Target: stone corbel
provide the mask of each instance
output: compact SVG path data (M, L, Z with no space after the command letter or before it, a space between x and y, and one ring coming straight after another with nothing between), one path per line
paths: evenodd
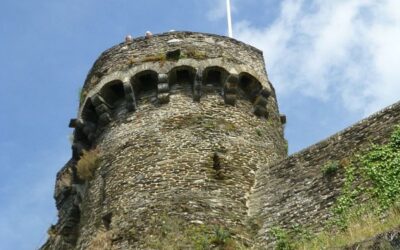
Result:
M85 121L81 119L77 118L73 119L71 119L69 125L70 128L74 128L83 132L89 140L90 141L94 141L97 128L97 127L95 123L89 121Z
M236 102L237 98L237 90L239 82L239 76L236 74L232 74L228 76L224 85L224 92L223 90L224 96L224 100L225 104L234 106Z
M134 91L132 86L128 79L127 80L123 82L124 93L125 97L126 105L127 110L131 112L136 110L137 108L137 106Z
M158 74L157 94L157 98L160 104L165 104L169 102L169 90L168 75L166 74Z
M108 124L111 120L111 111L109 106L106 102L100 95L97 94L93 96L92 95L91 100L93 105L94 105L96 112L97 113L99 117L99 121L100 125L104 125Z
M202 84L203 76L202 78L203 73L202 70L198 70L196 73L193 85L193 99L195 102L199 102L202 94Z
M268 113L267 109L268 99L271 94L271 91L265 88L262 88L255 96L254 101L253 99L254 112L257 116L266 118L268 117Z

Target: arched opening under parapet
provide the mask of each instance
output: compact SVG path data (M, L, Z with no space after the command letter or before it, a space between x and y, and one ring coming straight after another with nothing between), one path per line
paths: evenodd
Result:
M253 102L256 97L260 91L261 91L262 87L261 83L254 77L248 73L244 72L239 74L239 91L240 95L248 99Z
M81 112L81 119L84 121L91 122L95 124L97 124L99 119L94 106L90 98L88 98L85 102Z
M229 74L228 71L221 67L216 66L212 66L205 69L203 73L203 84L207 87L211 87L215 89L221 93L222 95L222 90L226 79Z
M105 84L102 88L99 93L100 95L109 106L114 109L115 108L119 105L124 102L124 90L122 81L116 80L110 82Z
M192 88L195 78L196 72L195 68L188 66L178 66L180 67L173 68L169 73L169 82L170 90L173 94L174 91L180 90L183 90L191 94L192 92Z
M131 83L133 87L134 92L136 101L138 102L145 101L152 101L155 97L156 99L157 92L158 76L157 72L151 70L147 70L138 73L131 79Z
M99 121L99 118L94 106L90 98L88 98L85 102L83 107L81 113L80 117L86 126L86 132L84 127L79 127L75 128L74 135L74 145L75 143L79 143L82 145L89 146L91 145L91 141L89 137L89 134L95 132L97 125Z

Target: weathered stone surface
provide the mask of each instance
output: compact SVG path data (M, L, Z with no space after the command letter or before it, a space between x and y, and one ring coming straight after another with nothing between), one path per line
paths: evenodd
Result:
M100 82L101 79L114 73L124 71L129 71L129 69L136 66L145 67L146 64L150 64L153 68L158 67L166 69L172 65L176 65L176 60L169 60L163 61L162 56L169 51L180 49L182 55L180 61L184 61L187 59L195 59L196 64L200 65L213 59L224 58L224 65L236 64L241 65L247 69L246 71L254 76L263 83L269 85L266 76L262 52L256 48L233 39L217 35L191 32L169 32L160 35L156 35L149 40L142 38L134 39L131 44L122 43L107 50L97 59L87 77L84 87L84 91L89 91ZM174 38L180 39L181 43L167 43ZM193 62L188 64L193 66ZM196 65L195 68L201 68ZM158 65L154 65L156 61ZM151 59L155 61L148 61Z
M286 156L285 143L276 98L263 98L255 105L272 114L268 121L253 115L254 105L246 93L258 94L262 88L272 89L266 76L261 52L249 46L228 38L198 33L170 33L145 40L139 39L127 44L121 44L102 54L89 75L85 86L86 96L78 116L85 124L95 124L90 134L94 136L88 145L88 133L78 132L74 142L76 154L75 160L68 168L71 173L75 173L76 163L87 145L101 151L101 161L92 180L83 182L73 174L68 188L58 188L56 199L60 210L59 221L55 226L56 236L50 239L46 249L63 248L67 241L71 249L87 249L101 231L111 235L113 249L146 249L145 237L159 227L163 216L177 217L187 224L220 225L234 233L236 238L250 246L254 244L248 223L248 198L255 179L255 173L260 166L274 162ZM238 72L254 75L251 87L242 83L240 92ZM167 43L177 37L182 40L178 43ZM126 61L133 58L139 61L133 63ZM99 77L103 70L105 75Z
M126 107L128 111L135 111L136 109L136 100L133 89L132 85L128 82L124 82L123 86L124 88L126 104Z
M260 117L264 117L267 118L268 116L268 112L267 108L259 105L256 105L254 108L254 114Z
M365 240L361 242L358 242L350 246L347 246L343 247L343 250L356 250L360 249L367 250L378 250L382 249L387 250L396 250L400 249L400 227L397 228L383 233L382 233L371 238Z
M220 225L234 233L234 237L248 247L256 246L269 247L268 231L273 226L289 227L295 224L302 224L318 231L321 225L330 215L329 210L340 192L344 177L340 171L331 178L324 177L321 168L330 161L344 159L373 143L386 142L394 126L400 123L400 102L319 143L287 158L286 142L283 137L283 125L287 117L279 115L275 92L266 75L262 54L259 50L230 38L209 34L186 32L170 32L145 39L139 38L116 46L104 52L95 63L88 75L83 90L85 94L77 119L71 121L70 126L74 128L73 157L58 174L54 194L59 215L58 223L50 228L50 237L42 249L87 249L101 236L108 241L103 247L115 249L148 249L145 239L162 229L165 216L181 220L186 225ZM82 180L77 177L77 164L83 150L99 149L101 160L91 180Z
M268 166L267 164L260 168L256 174L256 183L250 204L251 214L259 216L259 220L264 223L259 233L259 239L265 242L269 241L268 232L271 227L276 226L287 228L297 224L308 227L317 231L321 229L321 225L331 216L330 209L341 192L342 185L344 180L343 171L339 171L333 178L326 178L323 174L322 167L333 161L342 161L367 148L373 143L379 144L387 142L394 127L400 124L400 102L391 106L330 137L279 162Z
M191 98L177 94L172 96L169 104L157 108L151 104L143 106L130 116L111 123L98 140L98 146L104 154L99 172L107 172L104 176L96 175L83 201L81 236L77 248L85 248L92 236L98 228L96 224L102 214L112 212L111 228L134 228L145 234L151 225L152 218L161 218L164 213L183 217L187 221L199 220L210 224L214 221L218 221L229 228L246 232L245 226L247 217L246 196L253 184L254 174L258 167L266 162L272 162L285 155L276 155L282 145L282 136L274 127L281 125L279 120L273 121L272 126L248 112L242 112L251 109L251 103L242 100L233 108L227 108L220 97L216 95L210 95L202 99L202 103L195 103ZM223 169L213 169L213 157L218 152ZM132 240L123 235L120 241L116 245L125 246ZM265 132L261 137L253 130L258 128ZM132 245L139 247L141 243L139 240ZM101 194L103 189L105 193L104 201Z
M236 102L237 97L236 94L225 94L224 96L225 104L231 105L234 106Z

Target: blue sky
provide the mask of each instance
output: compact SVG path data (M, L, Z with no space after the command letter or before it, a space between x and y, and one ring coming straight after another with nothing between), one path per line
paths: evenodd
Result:
M157 33L174 29L226 34L226 28L224 0L150 0L142 1L120 0L1 0L0 5L0 115L0 173L3 178L0 184L0 249L36 249L45 241L47 227L56 221L56 211L52 195L56 173L70 157L70 144L68 138L72 131L67 126L70 118L76 117L78 101L78 91L94 61L102 51L122 41L125 35L141 36L148 30ZM235 38L252 44L264 51L269 78L276 88L281 112L289 117L285 133L289 143L290 152L295 152L322 139L372 113L400 99L400 0L373 1L369 0L232 0Z

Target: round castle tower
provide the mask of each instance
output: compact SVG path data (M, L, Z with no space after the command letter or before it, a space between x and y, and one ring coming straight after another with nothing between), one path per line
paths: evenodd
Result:
M286 143L283 137L283 127L284 117L279 115L274 89L268 80L261 51L231 38L210 34L187 32L170 32L147 38L140 38L117 45L102 53L90 71L83 87L78 117L69 123L74 128L73 157L58 173L55 190L55 196L59 217L58 223L49 229L49 239L42 249L167 249L174 246L189 249L206 244L216 247L226 244L249 246L255 245L252 231L255 227L251 217L258 212L251 209L251 192L257 170L286 156ZM79 173L82 160L93 161L95 166L86 176Z

